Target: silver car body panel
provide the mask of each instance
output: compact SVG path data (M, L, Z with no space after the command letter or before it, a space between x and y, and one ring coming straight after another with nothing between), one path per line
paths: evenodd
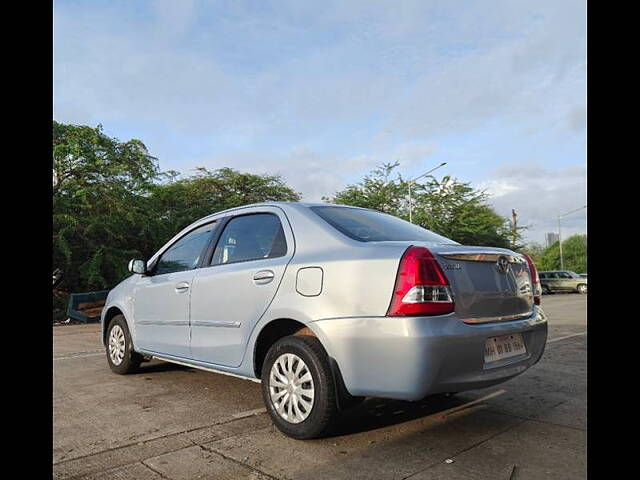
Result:
M194 228L233 215L263 212L277 214L281 221L288 246L287 254L283 257L201 268L184 272L164 283L188 282L191 286L187 295L159 287L155 305L140 305L136 292L175 274L151 276L131 275L109 293L102 316L102 324L112 308L117 308L126 318L135 348L139 352L179 363L254 379L254 352L258 335L269 322L281 319L294 319L310 328L337 363L348 391L352 394L414 400L438 391L462 391L501 382L520 373L540 359L546 342L547 324L541 309L533 306L527 265L517 253L504 249L403 241L379 242L360 242L344 235L323 220L308 207L314 204L272 202L231 209L201 219L175 235L147 262L151 265L177 240ZM400 259L410 245L425 245L433 252L451 282L456 311L448 315L425 317L387 317ZM483 363L484 342L488 337L522 332L528 354L487 368ZM494 268L495 262L478 260L483 255L507 256L511 265L506 275ZM263 284L252 279L266 270L273 273L273 280ZM158 318L167 318L171 324L157 325Z
M388 318L372 317L323 320L310 323L310 327L322 341L329 354L337 361L346 386L351 394L408 400L419 400L429 394L454 392L487 387L507 380L523 372L540 359L545 347L547 335L547 323L543 313L537 311L527 318L513 322L472 325L464 323L454 314L432 317L418 317ZM485 339L514 333L521 333L527 349L527 355L511 358L488 366L484 364Z
M265 206L252 209L244 213L270 213L278 216L283 227L288 249L285 256L252 261L219 265L196 269L191 285L190 311L191 329L190 359L233 367L238 367L242 360L248 338L256 323L264 314L275 296L288 264L295 253L295 244L293 234L287 219L282 210L278 208Z

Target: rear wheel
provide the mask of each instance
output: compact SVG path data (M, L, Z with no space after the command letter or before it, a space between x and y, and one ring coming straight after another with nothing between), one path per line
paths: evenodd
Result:
M587 285L585 284L581 284L577 286L577 289L578 293L582 294L586 294L587 292Z
M541 290L542 288L542 294L550 294L551 292L550 288L546 285L542 285Z
M267 410L273 422L279 430L291 437L301 439L315 438L329 432L338 414L335 389L328 356L317 338L306 336L287 336L277 341L268 351L262 368L262 393Z
M136 371L143 359L141 355L134 351L130 333L123 315L118 315L113 318L108 327L106 350L108 363L112 371L119 374L127 374Z

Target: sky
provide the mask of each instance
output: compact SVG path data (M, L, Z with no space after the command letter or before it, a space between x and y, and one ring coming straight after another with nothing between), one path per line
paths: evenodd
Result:
M557 232L557 216L586 204L586 9L584 0L385 1L367 0L284 1L146 0L54 0L54 119L60 122L104 127L104 132L123 141L138 137L159 161L161 170L176 170L187 175L200 166L212 169L228 166L247 172L278 174L308 201L318 201L356 182L382 163L398 161L403 178L417 176L442 162L448 162L436 174L452 176L490 194L489 203L503 216L515 209L528 241L544 243L545 232ZM586 232L585 209L562 219L562 236Z

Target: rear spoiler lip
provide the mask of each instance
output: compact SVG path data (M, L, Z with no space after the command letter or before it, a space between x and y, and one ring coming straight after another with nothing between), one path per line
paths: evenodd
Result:
M531 311L518 314L488 317L481 317L463 318L462 321L468 324L476 324L487 323L502 322L520 320L534 316L536 313L535 309Z
M479 252L477 251L455 251L433 252L442 257L451 260L483 262L497 262L500 257L506 257L509 263L527 263L525 258L517 254L510 254L493 250Z

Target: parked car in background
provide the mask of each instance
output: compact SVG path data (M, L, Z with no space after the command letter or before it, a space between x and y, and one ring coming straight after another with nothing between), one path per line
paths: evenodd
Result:
M540 284L541 282L542 293L547 294L555 292L577 292L583 294L587 294L587 282L586 273L584 277L572 271L564 270L559 270L555 271L540 271L539 274Z
M506 249L465 246L401 219L372 210L338 205L272 202L235 208L204 217L181 231L148 260L133 259L128 266L132 274L109 293L102 315L102 339L110 368L119 375L134 372L143 360L153 358L261 381L264 403L274 424L288 436L311 439L328 431L340 413L368 396L417 401L428 395L484 388L516 377L540 360L547 340L547 320L539 305L540 288L535 266L529 257Z
M580 273L579 276L586 279L587 277L587 273Z

